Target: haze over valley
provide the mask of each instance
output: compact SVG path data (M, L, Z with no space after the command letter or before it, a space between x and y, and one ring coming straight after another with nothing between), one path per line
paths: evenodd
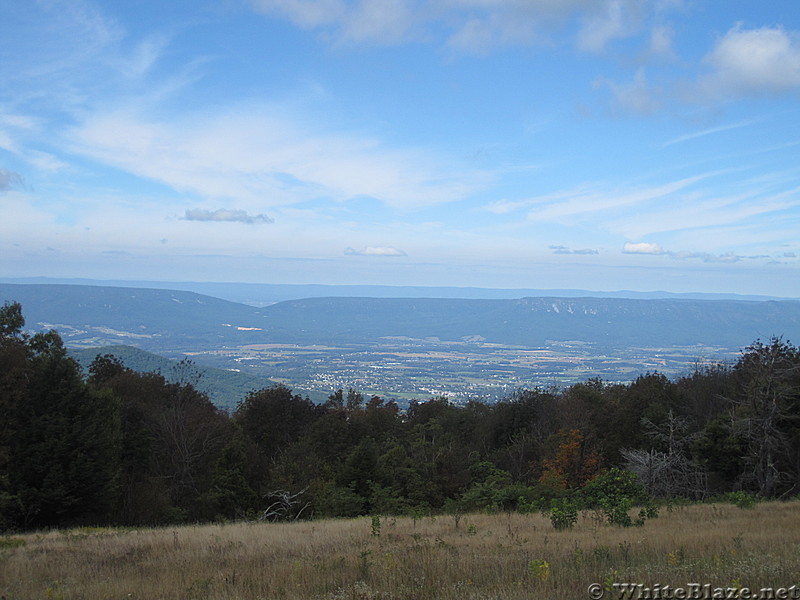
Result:
M31 330L57 328L68 347L79 350L84 365L109 346L129 346L174 360L189 358L198 365L241 376L240 383L216 389L211 395L218 404L231 408L250 390L280 382L320 402L337 389L351 389L400 401L445 396L458 403L471 399L498 400L524 388L565 386L595 377L611 382L628 382L645 373L655 371L671 376L686 375L699 366L734 361L748 344L780 335L790 340L800 338L800 302L792 300L694 299L665 294L660 298L589 297L459 298L324 297L293 299L253 306L180 290L57 284L0 284L0 297L22 303ZM130 349L116 348L132 367L147 370L148 361ZM272 286L271 297L292 295L291 287Z

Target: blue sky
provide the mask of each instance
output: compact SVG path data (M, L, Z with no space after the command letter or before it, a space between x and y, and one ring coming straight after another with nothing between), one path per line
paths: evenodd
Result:
M161 0L0 0L4 24L0 45L0 169L0 277L40 276L154 280L652 290L800 295L800 5L794 0L759 2L732 0Z

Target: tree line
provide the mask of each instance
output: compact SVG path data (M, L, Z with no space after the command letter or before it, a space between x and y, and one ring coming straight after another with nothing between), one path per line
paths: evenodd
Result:
M529 389L493 404L474 401L458 406L443 398L415 401L403 412L395 402L349 390L334 392L324 404L316 404L280 385L250 393L231 415L217 408L193 385L191 364L181 363L185 376L170 384L161 374L133 372L112 355L98 355L85 376L55 331L27 335L20 304L0 307L0 530L82 525L154 525L227 519L279 519L480 510L553 510L567 501L588 504L601 486L625 487L630 498L703 498L731 492L743 492L769 499L800 494L800 349L781 339L753 343L735 364L699 367L677 380L650 372L625 385L593 379L562 389Z

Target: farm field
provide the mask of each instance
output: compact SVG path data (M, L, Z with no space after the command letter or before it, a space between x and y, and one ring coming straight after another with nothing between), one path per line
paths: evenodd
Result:
M0 595L8 600L39 598L97 600L140 598L158 600L213 598L223 600L288 599L364 600L379 599L528 599L671 598L675 587L686 590L688 597L729 597L734 588L745 598L744 587L756 598L762 588L787 588L800 583L800 501L762 503L749 510L726 504L693 505L661 510L661 516L640 527L622 528L599 524L590 512L583 513L574 529L557 532L542 514L471 514L458 516L361 518L272 524L259 522L125 530L93 528L41 532L0 538ZM625 592L619 584L644 584L644 589ZM786 597L799 597L788 588Z
M319 345L258 344L181 353L200 364L279 381L292 388L324 398L334 390L353 388L367 395L376 395L402 403L411 399L444 396L457 403L478 399L493 401L509 397L515 390L567 386L595 376L609 382L629 382L646 371L657 371L672 377L690 374L697 365L735 360L740 353L738 348L707 347L637 348L607 348L579 342L550 344L540 347L526 347L476 342L447 342L418 339L392 339L373 344L342 345L335 347Z

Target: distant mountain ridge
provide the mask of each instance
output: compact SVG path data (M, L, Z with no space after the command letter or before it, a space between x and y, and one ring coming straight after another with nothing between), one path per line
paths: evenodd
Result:
M185 350L254 343L348 344L377 341L386 337L431 338L456 342L473 341L534 346L554 341L576 340L601 346L631 346L644 347L702 345L744 347L755 340L778 336L791 340L800 339L800 300L771 301L595 298L442 299L428 298L314 298L286 301L260 308L184 291L72 285L34 284L0 284L0 301L21 301L29 327L57 327L70 345L88 347L123 343L156 352L177 352Z
M743 347L758 338L764 339L777 336L795 339L800 335L800 301L673 300L669 299L645 300L600 298L550 298L538 297L512 300L317 298L279 303L264 309L264 315L282 331L291 331L299 338L329 343L394 336L460 341L470 339L496 343L534 346L556 341L581 341L602 346L665 346L714 345Z
M659 291L644 292L627 290L609 291L593 291L577 289L539 289L523 288L519 289L439 286L340 285L306 284L266 284L244 283L136 281L117 280L109 281L88 279L26 278L0 278L0 282L18 284L48 284L157 289L179 291L187 291L254 306L264 306L288 300L328 297L416 298L489 299L516 299L524 297L547 297L570 298L586 297L607 298L654 299L731 300L763 301L792 299L753 294L679 293Z
M0 296L5 301L17 301L22 304L27 326L38 325L38 328L57 328L68 343L74 346L97 346L127 344L154 351L178 351L198 345L204 347L215 344L224 344L232 338L242 339L235 327L251 325L262 319L257 308L190 292L136 288L49 284L18 285L12 284L0 284Z

